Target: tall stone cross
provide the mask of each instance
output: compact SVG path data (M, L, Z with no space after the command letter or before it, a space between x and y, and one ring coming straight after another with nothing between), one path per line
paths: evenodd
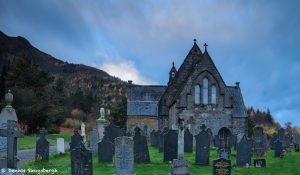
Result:
M189 128L189 125L186 125L184 121L184 118L182 117L178 117L178 159L181 158L185 157L184 156L184 133L186 128Z
M17 138L23 137L23 132L17 128L17 123L16 121L8 120L7 123L7 129L0 129L0 136L3 137L7 137L7 164L5 165L1 165L0 168L9 168L16 169L17 167ZM2 167L3 166L5 167Z

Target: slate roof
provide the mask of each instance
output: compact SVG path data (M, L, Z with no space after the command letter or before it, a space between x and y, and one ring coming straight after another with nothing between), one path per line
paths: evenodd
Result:
M243 118L247 117L245 105L244 104L242 95L239 87L233 86L227 86L227 88L231 97L232 97L233 108L232 117L238 117Z
M127 105L127 115L130 116L158 116L158 104L160 99L166 88L166 86L158 86L152 85L148 86L140 85L132 85L129 89L129 93Z

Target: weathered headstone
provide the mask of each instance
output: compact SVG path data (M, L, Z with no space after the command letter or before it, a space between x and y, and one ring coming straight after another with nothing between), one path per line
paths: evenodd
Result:
M57 154L64 154L65 152L65 147L64 138L57 138Z
M202 125L202 130L199 134L195 136L196 142L196 150L195 159L195 163L201 165L209 165L209 161L210 147L210 135L205 129L205 125Z
M159 152L163 152L164 150L164 136L168 131L167 127L166 129L165 127L164 130L159 133L159 140L158 144L159 148Z
M151 146L156 147L158 147L158 132L154 130L153 130L150 135L150 138Z
M80 135L76 129L74 132L74 134L71 138L70 148L71 154L71 174L74 175L93 175L93 166L92 155L91 151L87 150L84 145L83 136Z
M130 137L124 136L120 136L122 137L117 137L115 140L115 159L116 175L132 175L134 172L133 166L134 164L133 144L133 139Z
M236 162L237 166L239 166L243 167L251 164L251 154L252 148L251 143L247 138L245 134L239 142L238 141L237 148L237 155Z
M173 162L171 169L171 175L190 175L191 173L191 171L188 165L188 161L183 159L183 157L179 157L178 159L174 159Z
M295 152L299 152L300 150L299 145L300 144L296 143L295 142L294 147Z
M44 128L43 127L40 131L40 137L36 143L36 149L35 160L48 161L49 159L49 143L45 137L45 136L47 132L48 131Z
M139 127L136 127L135 130L135 136L133 137L134 145L134 162L137 163L150 163L150 159L146 136L142 136L141 133L141 131Z
M263 157L265 154L265 150L264 137L263 128L259 127L255 127L254 129L253 127L253 152L254 156L261 157Z
M281 141L282 145L282 149L284 149L285 151L287 144L286 145L285 133L285 129L284 128L280 128L278 131L278 139Z
M108 140L112 145L111 145L113 149L113 152L115 147L114 145L115 141L114 143L115 138L122 136L126 135L125 134L124 130L123 130L117 126L113 124L112 120L111 120L109 125L106 127L105 128L105 132L104 130L105 135Z
M187 152L192 153L193 151L193 136L190 132L189 129L186 129L184 133L184 152Z
M255 159L254 162L254 167L257 168L262 168L266 167L266 159Z
M165 134L164 135L164 161L172 161L173 159L177 159L178 151L178 134L177 130L170 130Z
M113 150L111 146L114 145L107 139L108 138L104 135L103 139L98 144L98 161L101 162L112 162Z
M282 143L278 138L275 142L274 156L276 157L280 157L280 155L281 155L283 150L282 147Z
M7 94L5 94L5 100L6 106L1 110L0 117L0 130L4 131L0 134L0 169L3 168L12 167L12 168L16 165L17 145L17 137L19 137L23 134L21 132L15 129L16 128L16 124L18 120L15 110L11 105L13 101L13 96L9 90ZM11 132L9 130L13 131L13 133L9 133ZM10 126L9 125L8 127L9 123L11 123Z
M82 122L81 125L81 135L83 138L83 142L86 143L86 139L85 126L84 122Z
M97 154L98 152L98 147L99 137L98 130L95 128L93 128L90 132L90 147L93 154Z
M231 162L230 160L222 159L216 159L218 160L213 160L213 175L231 175Z

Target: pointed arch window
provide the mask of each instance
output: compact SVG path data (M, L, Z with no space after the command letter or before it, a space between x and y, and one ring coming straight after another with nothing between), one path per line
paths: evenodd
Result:
M211 88L211 102L212 104L216 104L217 101L216 96L216 87L214 84Z
M203 104L208 104L208 80L209 79L205 78L203 80Z
M195 93L194 97L195 99L194 100L195 104L200 104L200 86L198 85L196 85L194 91L194 95Z

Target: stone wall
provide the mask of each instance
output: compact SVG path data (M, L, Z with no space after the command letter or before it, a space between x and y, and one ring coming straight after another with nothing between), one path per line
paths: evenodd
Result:
M245 134L247 131L247 118L232 118L232 124L233 128L232 131L234 135L241 135L241 136Z
M141 116L129 116L127 119L127 130L132 130L136 125L138 123L146 125L148 128L148 130L156 130L157 132L158 128L158 119L157 117Z

